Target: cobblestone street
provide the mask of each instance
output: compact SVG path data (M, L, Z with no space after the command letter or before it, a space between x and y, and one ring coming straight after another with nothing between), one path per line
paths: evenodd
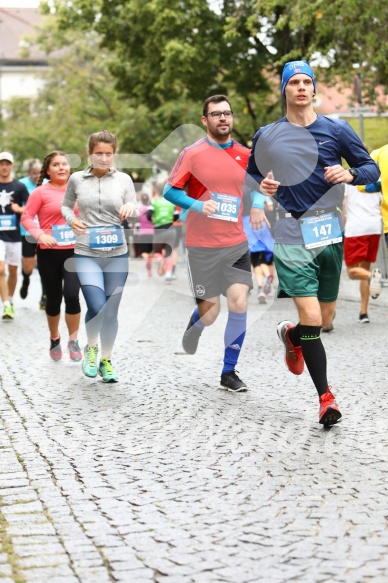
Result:
M179 268L177 281L167 287L159 277L148 278L141 260L130 259L130 273L120 310L120 328L113 359L120 381L112 386L83 376L80 363L70 363L67 352L57 364L48 358L49 338L45 315L38 307L40 284L35 270L27 300L15 297L15 321L0 324L2 363L0 375L0 582L76 583L193 583L304 582L384 583L388 582L387 473L388 435L387 367L388 289L383 289L380 299L370 302L370 325L358 325L357 282L342 282L333 333L322 335L328 357L329 378L343 415L343 422L327 430L318 423L318 398L307 371L297 378L287 371L275 326L282 319L296 320L292 300L276 300L260 306L253 291L249 299L248 330L238 370L251 390L236 395L219 389L226 307L213 327L204 330L196 356L183 354L180 341L193 305L184 266ZM79 344L85 345L85 330L82 322ZM64 348L68 339L62 326Z

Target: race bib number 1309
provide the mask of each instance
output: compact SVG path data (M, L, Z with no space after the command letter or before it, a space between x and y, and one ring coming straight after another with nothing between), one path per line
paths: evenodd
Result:
M107 250L123 245L123 238L121 228L117 226L109 226L107 227L94 227L89 229L90 237L90 248L94 249Z

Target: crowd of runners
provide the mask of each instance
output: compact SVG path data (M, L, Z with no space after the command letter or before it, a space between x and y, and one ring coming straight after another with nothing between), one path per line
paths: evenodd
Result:
M254 290L260 305L276 292L278 298L293 298L296 310L296 323L287 320L277 324L277 333L284 349L286 365L291 373L300 376L306 367L319 397L319 423L333 426L342 416L327 378L325 351L320 331L332 331L345 247L345 261L350 279L360 279L361 301L359 323L368 323L368 299L381 295L382 273L370 267L376 260L382 226L380 169L372 156L347 123L318 115L314 110L315 74L305 60L286 63L281 80L286 109L285 117L257 131L250 149L232 140L233 108L227 95L213 95L204 101L201 120L207 136L182 149L164 186L156 185L152 195L136 191L130 175L117 170L114 162L118 147L117 138L105 129L89 136L87 150L89 165L85 170L71 173L68 155L60 149L47 153L42 163L38 159L29 160L26 176L18 181L14 176L14 160L11 152L0 152L0 292L3 305L2 321L11 323L15 316L13 299L17 289L18 271L21 275L20 298L27 298L32 271L37 266L43 290L37 306L45 310L50 339L49 357L56 362L62 358L64 345L59 332L62 299L68 336L65 343L72 361L80 361L85 377L101 376L107 384L119 381L111 360L118 329L118 311L128 274L128 225L135 226L131 240L136 256L144 260L147 276L157 275L168 285L175 280L179 249L184 254L195 307L182 327L182 345L187 354L195 355L199 341L206 342L206 330L220 315L222 294L226 299L228 313L224 336L224 356L220 376L220 387L239 394L249 388L235 371L246 335L248 296ZM77 340L81 321L80 291L87 307L84 317L87 343L82 350Z

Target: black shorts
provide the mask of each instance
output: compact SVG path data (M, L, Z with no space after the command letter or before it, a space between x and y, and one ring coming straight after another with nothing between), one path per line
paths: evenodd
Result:
M188 256L187 261L190 286L197 303L207 299L221 295L226 296L226 292L229 287L236 283L246 284L251 290L253 286L251 271L250 256L247 243L243 243L239 245L227 248L213 248L187 247Z
M22 236L22 257L25 258L34 258L37 253L37 247L38 243L37 242L31 235L26 235L28 236Z
M136 235L134 239L134 241L136 244L140 253L146 253L151 254L153 250L153 234L146 234L142 235Z
M264 251L259 251L261 252L252 252L250 253L250 257L251 263L254 268L260 266L261 264L265 264L269 266L273 264L273 253L268 252Z
M154 227L154 242L153 249L154 253L162 253L163 249L165 252L165 258L170 257L175 244L176 237L174 228L171 223L158 227Z

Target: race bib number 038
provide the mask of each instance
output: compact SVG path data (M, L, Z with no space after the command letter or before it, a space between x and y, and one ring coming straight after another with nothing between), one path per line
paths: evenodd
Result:
M109 250L115 247L121 246L123 243L123 239L121 227L115 226L110 227L94 227L89 229L90 239L90 248L94 249L105 250Z
M66 225L53 225L52 230L52 235L56 241L58 246L63 246L74 245L76 241L76 237L75 237L74 233L70 227Z
M343 239L338 217L332 212L317 216L312 216L301 219L300 223L305 246L307 249L311 249L341 242Z
M10 215L0 215L0 231L7 231L16 230L16 216L17 215L14 214Z
M217 201L218 207L217 211L209 216L209 218L237 222L241 200L237 197L233 195L218 193L211 193L211 200Z

